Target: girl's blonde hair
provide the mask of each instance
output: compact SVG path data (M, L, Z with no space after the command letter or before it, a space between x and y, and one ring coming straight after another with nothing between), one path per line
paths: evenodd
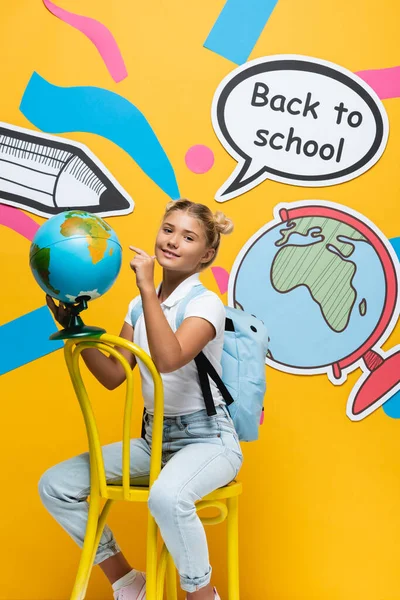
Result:
M201 270L205 269L213 263L217 255L220 243L221 234L224 235L229 234L234 230L233 222L220 211L217 211L213 214L209 207L200 203L192 202L186 199L181 199L176 201L172 201L167 204L165 213L163 217L163 222L169 214L176 211L183 211L198 220L203 226L206 238L207 247L216 250L213 258L206 263L202 263Z

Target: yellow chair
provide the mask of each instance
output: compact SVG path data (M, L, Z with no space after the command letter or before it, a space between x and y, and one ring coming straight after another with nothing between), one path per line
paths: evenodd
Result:
M88 521L79 567L70 600L81 600L85 598L88 583L96 552L112 503L116 500L124 500L132 502L147 502L150 489L160 473L161 468L163 423L164 413L162 380L152 360L146 352L133 343L112 335L104 334L98 337L75 338L67 341L64 348L66 361L71 379L83 413L89 444L91 481ZM123 425L122 448L122 485L107 485L98 430L94 414L80 371L79 359L82 351L87 348L96 348L113 356L119 361L126 373L126 394ZM133 373L126 358L118 351L118 347L129 350L145 364L153 378L155 394L154 420L150 466L149 487L131 486L130 481L130 435L133 397ZM196 504L197 511L210 507L217 508L219 512L218 516L201 519L204 524L217 524L227 519L227 546L228 590L229 600L239 600L238 535L238 497L242 490L242 483L235 481L209 494ZM163 600L165 583L167 600L177 600L176 572L174 563L164 543L159 557L157 549L158 528L154 519L148 510L147 546L146 557L146 600ZM106 501L102 509L102 498Z

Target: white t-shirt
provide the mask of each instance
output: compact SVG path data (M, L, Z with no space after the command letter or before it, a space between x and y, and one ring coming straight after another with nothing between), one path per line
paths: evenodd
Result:
M200 385L196 364L193 360L174 372L161 374L164 388L164 414L171 417L190 414L199 410L206 409ZM203 352L213 365L220 376L222 372L221 361L226 317L224 305L218 296L213 292L208 290L189 302L185 311L184 318L193 317L200 317L206 319L214 326L216 333L215 337L203 348ZM160 304L162 310L172 330L176 332L175 320L179 304L193 287L201 284L198 272L182 282L166 300ZM141 373L142 391L146 410L150 413L154 414L154 390L152 378L144 364L138 358L137 362ZM143 312L138 319L134 331L134 343L150 354ZM210 378L210 384L215 406L225 403L220 392L212 380ZM131 311L140 299L139 295L130 302L125 321L132 326Z

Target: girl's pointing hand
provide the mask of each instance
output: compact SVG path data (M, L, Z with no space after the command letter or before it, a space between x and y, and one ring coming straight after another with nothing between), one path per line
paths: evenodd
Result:
M136 282L140 292L147 288L154 288L154 272L155 256L151 256L145 252L145 251L133 246L128 246L136 254L130 262L130 266L136 275Z

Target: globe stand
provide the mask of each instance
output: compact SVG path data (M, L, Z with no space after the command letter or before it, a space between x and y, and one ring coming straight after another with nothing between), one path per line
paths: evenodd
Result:
M49 339L52 340L57 340L86 337L99 336L106 332L105 329L94 326L86 326L79 315L80 311L87 309L87 303L90 299L90 296L80 296L76 298L76 303L66 303L67 308L70 310L71 314L66 327L51 335Z
M358 416L378 402L382 403L383 398L400 383L400 352L398 351L386 358L383 357L373 350L368 350L363 357L364 362L370 373L365 378L355 395L352 405L351 411L353 416Z

